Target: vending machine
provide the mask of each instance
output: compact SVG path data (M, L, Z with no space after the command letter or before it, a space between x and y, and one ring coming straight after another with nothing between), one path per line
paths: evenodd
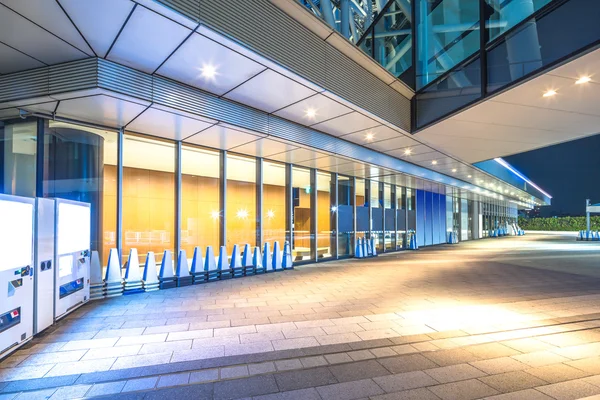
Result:
M34 312L34 213L35 199L4 195L0 195L0 359L4 356L29 340L33 334Z
M89 280L91 249L91 213L90 204L60 199L55 199L55 257L56 261L55 272L55 284L54 319L57 320L89 301L90 293L90 284Z
M55 261L55 200L47 198L37 198L35 210L35 268L34 291L34 307L35 311L34 328L34 335L51 326L54 322Z

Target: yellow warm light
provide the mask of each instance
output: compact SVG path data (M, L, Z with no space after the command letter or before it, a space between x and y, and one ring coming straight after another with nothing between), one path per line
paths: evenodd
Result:
M457 169L452 169L452 172L455 173L457 172Z
M219 211L214 210L212 211L211 212L211 218L214 220L219 219L220 215Z
M372 132L368 132L365 136L366 140L368 141L372 141L374 138L374 134Z
M249 213L248 212L246 209L241 209L237 211L237 217L241 219L245 219L248 218Z
M408 148L404 150L404 155L411 155L412 153L412 149Z
M275 217L275 212L272 210L268 210L267 213L267 218L271 219Z
M551 97L557 94L557 91L552 89L551 89L547 91L543 94L543 97Z
M437 163L437 160L434 160L430 163L433 165L437 165L438 161Z
M308 118L313 119L315 118L317 114L317 110L313 108L309 108L305 110L305 116Z

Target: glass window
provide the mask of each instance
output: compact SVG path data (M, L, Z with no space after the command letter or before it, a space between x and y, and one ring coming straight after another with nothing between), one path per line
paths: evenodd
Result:
M441 1L420 1L416 10L417 18L417 89L423 87L460 63L480 49L479 21L479 1L467 0L443 0Z
M175 178L174 174L175 160L175 147L173 142L161 141L131 134L124 135L123 152L123 250L121 256L125 263L131 248L136 248L140 256L141 262L145 262L145 255L149 252L155 252L157 262L161 261L165 250L175 251L174 246L175 212Z
M317 172L317 253L318 258L330 258L334 256L335 252L335 218L337 207L335 201L335 192L334 187L335 183L332 179L332 173Z
M313 232L312 228L313 224L312 219L312 210L314 206L311 194L313 189L310 170L306 169L293 167L292 172L293 215L293 224L292 226L293 232L292 255L295 261L312 260L316 259L312 249Z
M385 230L384 235L384 246L386 251L396 250L396 231L395 226L396 212L394 207L395 203L395 186L384 184L383 187L383 199L385 224L384 225Z
M402 249L405 247L406 231L406 208L405 204L406 200L406 189L400 186L396 186L396 194L395 192L397 208L396 210L397 228L396 234L397 242L396 249Z
M407 206L407 236L406 241L407 245L410 245L410 241L412 237L416 232L416 197L415 199L416 189L406 188Z
M373 237L375 241L374 245L379 252L383 252L383 241L384 237L383 226L383 184L377 181L371 180L370 183L370 201L372 206L371 233L371 237Z
M520 22L527 18L544 6L553 0L537 0L496 2L491 0L487 0L486 11L489 15L486 25L488 33L488 41L491 41Z
M348 177L338 176L338 205L337 209L338 217L338 256L340 257L354 255L354 192L353 179Z
M263 241L269 243L272 250L273 246L273 242L278 241L281 247L285 243L286 237L286 172L285 164L263 161L263 212L262 219Z
M206 246L212 246L215 252L218 252L220 241L220 227L223 215L220 206L220 152L208 150L187 145L183 145L181 159L182 179L181 197L181 249L186 251L188 258L191 258L195 247L200 246L204 252Z
M30 119L25 121L21 120L4 121L0 121L0 193L19 196L36 197L36 166L37 144L37 119Z
M245 244L256 245L256 239L257 235L256 226L257 215L256 214L256 159L229 154L227 154L227 164L226 211L227 215L226 222L227 250L230 255L234 245L237 244L241 252Z
M92 219L91 224L91 250L98 251L102 264L106 263L110 249L116 247L117 191L117 151L118 133L77 125L53 121L45 121L44 150L45 175L43 184L45 197L56 197L90 203Z
M365 185L365 180L357 177L356 182L356 201L357 209L356 214L357 225L356 238L366 238L368 233L370 230L369 211L368 192L368 186Z

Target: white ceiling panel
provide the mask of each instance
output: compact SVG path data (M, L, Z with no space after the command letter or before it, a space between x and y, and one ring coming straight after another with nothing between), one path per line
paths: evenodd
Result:
M161 67L157 72L162 75L198 88L220 95L225 93L244 82L265 69L265 67L238 53L200 34L194 33ZM203 76L203 71L205 67L214 68L216 75L212 78Z
M18 117L19 115L19 110L16 108L7 108L5 109L0 109L0 119L5 118L11 118Z
M406 136L402 136L389 139L366 144L365 146L374 150L384 152L394 149L404 148L419 145L420 143Z
M351 159L341 158L343 157L329 156L326 156L316 159L316 167L319 168L324 168L328 167L328 169L353 162Z
M270 158L274 160L279 161L291 163L298 163L326 156L328 154L305 148L299 148L294 150L281 153L273 155Z
M1 43L0 44L0 73L5 74L44 66L44 64L28 56Z
M106 54L134 5L133 1L127 0L112 0L92 1L70 0L59 0L60 3L96 53L100 57L105 57Z
M49 114L53 113L56 108L58 102L56 101L50 101L52 102L47 102L35 104L31 104L26 106L23 106L23 109L28 111L35 112L47 113Z
M348 114L313 125L312 127L318 130L331 134L335 136L339 136L374 127L380 125L377 121L367 117L362 114L357 112Z
M185 39L191 30L172 21L154 12L143 7L136 7L108 55L109 59L150 73L154 72L159 66Z
M289 143L285 143L280 141L264 138L231 149L232 151L257 157L268 157L272 155L296 149L299 147Z
M186 142L204 146L226 150L228 150L259 139L265 136L264 135L247 133L230 127L217 124L184 140Z
M91 56L93 56L93 52L67 16L60 7L57 1L39 0L0 0L3 4L52 33Z
M208 121L204 121L183 116L179 114L159 110L152 107L145 111L127 126L127 130L143 133L165 138L177 140L181 140L188 137L213 125L213 123Z
M224 96L230 99L259 109L270 113L315 94L316 92L278 73L271 70L266 70L229 92Z
M6 7L0 4L0 41L38 60L47 64L54 64L86 58L86 54L78 49L53 35Z
M293 104L283 109L276 112L275 115L305 125L311 125L333 118L352 112L352 110L340 103L321 94L317 94L306 99Z
M107 96L101 95L87 97L61 101L57 111L57 115L61 116L99 124L111 127L118 128L124 126L143 111L147 105L138 104Z
M346 135L341 136L341 138L363 145L371 144L378 141L383 140L400 137L405 137L400 133L384 125L380 125L373 128L366 129L359 131Z
M386 154L396 157L401 158L409 159L413 156L434 151L433 149L427 146L418 143L418 145L395 149L394 150L386 151L385 150Z

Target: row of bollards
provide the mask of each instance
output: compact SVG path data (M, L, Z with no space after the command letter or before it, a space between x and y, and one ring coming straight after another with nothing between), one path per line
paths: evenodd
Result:
M458 236L457 232L451 231L448 236L448 244L458 244L459 242Z
M234 245L230 259L225 246L221 246L218 257L215 257L212 246L207 246L203 260L201 247L195 247L190 268L185 249L179 252L176 269L173 268L172 252L168 250L164 252L158 274L155 255L152 251L147 254L142 276L140 273L140 267L137 249L131 249L125 267L125 272L123 276L118 249L110 249L107 267L103 278L98 252L93 252L92 256L90 280L90 299L96 299L105 298L186 286L264 273L293 269L291 250L289 242L285 242L283 252L281 252L279 242L275 242L271 253L269 243L264 244L263 252L256 246L252 252L250 245L246 244L241 255L238 245Z
M361 258L376 257L377 253L375 245L374 238L366 239L368 238L358 238L356 242L355 253L355 258Z
M600 233L599 231L595 231L581 230L577 238L578 241L600 241Z

